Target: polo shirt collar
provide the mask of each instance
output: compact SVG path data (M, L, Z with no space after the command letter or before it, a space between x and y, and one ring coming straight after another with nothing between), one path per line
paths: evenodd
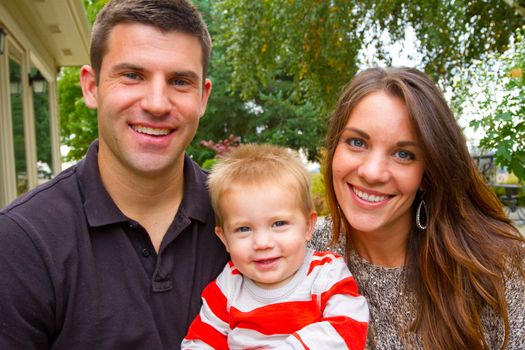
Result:
M98 139L89 146L85 159L78 164L78 179L80 191L83 199L84 208L89 225L93 227L97 227L117 223L130 221L120 210L114 202L105 188L101 180L98 163Z
M129 218L123 214L107 192L101 180L98 163L98 139L89 146L86 156L77 166L79 187L83 198L84 207L87 219L90 226L95 227L130 221ZM209 216L210 206L209 197L206 186L206 180L207 176L189 156L185 154L184 165L184 192L182 201L180 207L185 215L190 218L205 222Z
M212 209L206 184L207 180L207 174L186 154L185 154L183 175L184 173L184 192L181 206L188 217L203 222L209 221L209 214Z

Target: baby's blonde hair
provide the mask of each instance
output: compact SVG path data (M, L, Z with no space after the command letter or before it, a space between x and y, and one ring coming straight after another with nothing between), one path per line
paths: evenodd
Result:
M224 158L220 159L214 166L208 180L211 201L216 217L216 224L221 227L223 223L223 216L220 209L220 200L225 191L234 186L251 186L259 184L268 183L292 189L297 195L298 203L306 217L315 209L310 192L310 182L308 172L295 151L283 147L267 144L246 144L241 146Z

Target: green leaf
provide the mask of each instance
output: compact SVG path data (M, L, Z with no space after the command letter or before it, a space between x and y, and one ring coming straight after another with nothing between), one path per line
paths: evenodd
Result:
M508 112L504 112L502 113L496 114L496 118L505 121L512 121L512 114Z

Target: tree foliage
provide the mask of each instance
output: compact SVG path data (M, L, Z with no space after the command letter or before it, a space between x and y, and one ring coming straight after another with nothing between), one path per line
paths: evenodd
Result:
M234 67L233 84L241 90L243 96L251 96L269 81L278 70L292 77L294 82L315 105L320 105L323 112L329 109L342 85L354 75L362 62L360 50L374 45L378 53L376 59L388 63L391 57L384 44L385 32L395 42L403 39L408 25L414 29L422 59L422 68L436 78L450 78L455 72L455 68L466 66L475 58L482 56L487 51L500 51L506 48L510 34L524 21L509 5L498 0L484 1L437 1L419 0L407 2L402 0L356 1L337 0L329 1L313 0L263 1L253 2L249 0L221 0L217 7L225 14L218 39L229 47L228 58Z
M78 67L66 67L61 70L58 81L59 108L60 112L61 138L61 143L69 148L69 152L64 157L66 161L75 161L81 159L85 154L91 142L96 139L98 134L97 117L96 112L87 108L84 103L79 79L80 75ZM84 7L89 20L91 24L94 22L96 15L108 0L84 0Z
M187 151L200 163L213 157L213 152L199 145L201 140L223 140L232 134L242 136L242 142L268 142L304 150L310 160L314 160L324 137L327 115L341 88L357 71L362 65L377 62L390 63L391 53L386 49L385 34L391 43L403 40L407 26L412 27L416 35L417 46L422 58L421 68L439 79L448 79L455 74L457 68L464 67L487 51L501 51L507 48L509 35L524 21L516 9L520 8L520 1L440 1L416 0L408 2L399 0L358 1L336 0L327 1L317 0L195 0L207 22L214 41L209 73L214 85L206 113L201 120L197 135ZM77 85L78 70L66 68L60 82L60 100L63 142L71 148L69 159L79 159L84 153L90 141L96 137L96 114L84 107ZM107 0L84 0L89 18L93 20L96 14ZM375 48L376 54L371 61L366 61L367 48Z
M203 140L222 140L233 134L242 136L242 142L268 142L305 150L313 160L317 150L316 140L320 139L321 132L318 123L316 110L307 102L299 101L296 95L292 96L293 87L290 81L280 80L259 93L251 100L243 99L238 91L231 88L230 83L234 68L226 58L227 47L215 42L209 71L213 86L212 92L205 115L201 120L199 128L193 142L188 149L188 153L201 164L214 157L214 152L199 143ZM62 143L71 148L65 160L77 160L83 157L89 145L97 136L97 119L96 112L85 107L80 89L78 68L63 68L59 82L59 95L61 118ZM206 0L195 1L208 24L212 37L216 37L218 27L215 23L220 23L223 19L222 15L214 12L212 1ZM93 22L98 12L108 0L85 0L86 11L91 22Z
M471 68L464 71L456 85L456 97L455 104L457 109L464 118L469 115L472 119L469 124L484 135L480 140L479 147L486 152L494 152L496 163L512 172L521 180L525 182L525 26L516 32L515 39L506 52L500 55L493 55L484 60L476 62Z
M231 85L231 79L237 68L228 55L230 48L227 43L221 41L222 24L225 20L225 14L215 7L215 2L207 0L200 0L196 2L204 16L214 41L214 45L209 71L213 86L206 113L201 120L197 135L187 151L201 164L207 159L211 158L215 155L208 149L201 146L200 141L205 140L219 141L227 138L231 135L239 135L244 143L270 143L290 147L298 150L302 148L311 160L315 159L320 141L324 132L319 116L319 109L309 101L305 97L295 85L291 77L282 75L276 70L266 86L262 87L250 96L244 95L240 89Z
M62 69L60 77L58 81L58 87L60 114L61 130L61 142L69 148L69 152L65 157L65 161L72 161L81 159L85 154L90 143L97 138L98 132L96 111L89 109L85 106L80 85L79 76L79 68L75 67L67 67Z

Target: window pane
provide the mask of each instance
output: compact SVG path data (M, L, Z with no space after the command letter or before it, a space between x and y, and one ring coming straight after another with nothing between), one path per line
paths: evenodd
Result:
M20 195L28 190L27 168L25 144L23 103L22 100L22 91L21 68L19 64L11 58L9 60L10 88L11 109L13 133L13 138L15 157L15 165L17 184L17 194Z
M43 89L35 89L36 84L47 84L36 68L32 68L31 72L31 76L34 77L38 76L42 80L38 82L33 81L32 85L33 97L33 104L35 120L35 128L37 152L37 173L39 184L44 182L52 177L52 172L53 166L52 162L51 141L49 111L49 95L47 90L47 86Z

